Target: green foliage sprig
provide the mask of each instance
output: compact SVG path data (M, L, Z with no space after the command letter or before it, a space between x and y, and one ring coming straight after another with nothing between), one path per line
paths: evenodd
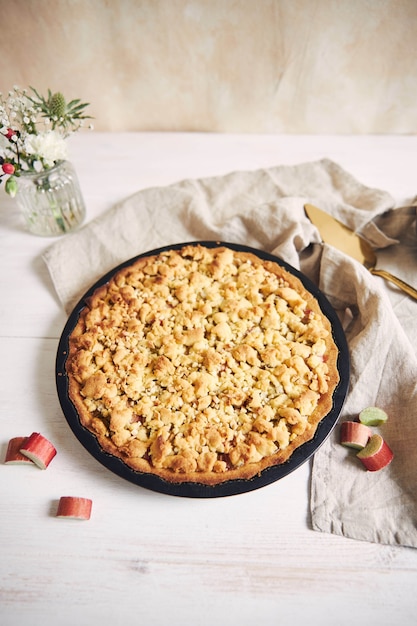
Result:
M92 119L85 111L89 105L76 98L68 102L60 91L53 93L49 88L46 97L40 94L35 88L31 87L27 90L15 86L5 98L0 92L0 185L6 178L5 191L13 197L17 192L17 178L25 171L42 171L54 166L57 162L66 158L66 151L65 140L69 135L79 130L84 124L85 120Z

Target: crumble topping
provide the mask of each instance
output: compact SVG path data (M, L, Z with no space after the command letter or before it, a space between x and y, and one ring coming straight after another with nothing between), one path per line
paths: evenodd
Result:
M226 248L185 245L182 249L163 252L156 256L143 258L117 273L109 283L96 291L81 313L79 321L71 336L67 367L70 395L85 426L95 434L104 449L120 457L132 468L157 474L173 481L196 480L214 484L233 477L254 475L269 465L283 462L300 445L313 436L319 422L331 408L331 396L338 379L336 364L337 349L332 339L330 325L313 297L305 290L300 281L277 264Z

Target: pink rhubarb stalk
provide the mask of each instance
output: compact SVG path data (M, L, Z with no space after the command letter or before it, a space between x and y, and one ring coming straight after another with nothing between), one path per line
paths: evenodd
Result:
M56 516L59 518L75 519L80 520L89 520L91 515L92 505L92 500L87 498L67 496L60 497L60 499Z
M5 464L33 464L30 458L21 454L20 450L27 440L27 437L15 437L9 440L7 451L6 450Z
M365 447L372 434L371 428L359 422L350 421L342 422L340 433L340 442L342 445L356 449L361 449Z
M41 469L46 469L55 456L57 452L52 443L39 433L33 432L20 449L21 453L32 461Z
M377 471L387 466L392 461L394 454L382 437L378 434L373 434L367 445L357 453L357 457L360 459L364 466L369 471Z

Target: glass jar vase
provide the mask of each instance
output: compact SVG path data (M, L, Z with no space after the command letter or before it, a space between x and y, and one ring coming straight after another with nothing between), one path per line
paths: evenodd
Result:
M75 229L83 222L86 212L84 202L76 173L71 163L67 161L60 161L50 169L39 172L22 172L17 181L18 189L16 196L17 203L23 215L28 230L34 234L42 236L58 236L69 232Z

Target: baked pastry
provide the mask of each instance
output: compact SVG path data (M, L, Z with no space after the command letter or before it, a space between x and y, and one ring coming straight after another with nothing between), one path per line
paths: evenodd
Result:
M173 483L194 482L212 486L230 480L252 478L270 466L284 463L299 446L313 438L319 424L332 408L332 397L339 379L337 364L338 349L332 337L331 325L315 299L298 278L273 261L264 260L249 252L237 251L222 245L211 247L198 244L189 244L141 258L120 270L88 299L70 336L66 368L70 396L83 426L94 434L103 450L123 460L126 465L139 472L151 473Z

